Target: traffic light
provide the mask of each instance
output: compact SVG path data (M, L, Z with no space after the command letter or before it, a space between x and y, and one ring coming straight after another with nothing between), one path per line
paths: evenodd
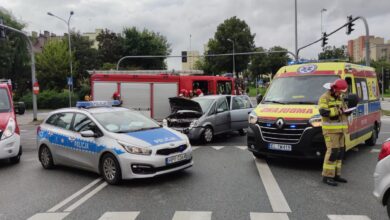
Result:
M5 32L5 28L4 27L0 27L0 39L2 39L6 38ZM4 19L0 18L0 24L3 24L3 20Z
M328 38L326 32L323 33L322 43L322 47L324 47L328 44L327 43Z
M187 63L187 51L182 51L182 63Z
M352 28L355 24L354 25L352 20L353 20L352 14L351 16L348 16L347 19L348 22L346 34L348 35L352 34L351 33L354 29Z

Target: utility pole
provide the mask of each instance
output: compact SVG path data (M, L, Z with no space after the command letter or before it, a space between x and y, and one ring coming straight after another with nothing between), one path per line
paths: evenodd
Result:
M382 65L382 101L384 101L384 82L385 84L384 77L384 68Z

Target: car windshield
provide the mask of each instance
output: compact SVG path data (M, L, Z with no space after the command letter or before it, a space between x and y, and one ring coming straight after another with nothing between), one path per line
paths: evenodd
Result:
M196 98L192 100L195 101L199 103L202 109L203 113L207 112L208 110L211 106L214 100L212 99L200 98Z
M114 111L99 113L95 113L93 114L96 120L107 130L111 132L118 133L124 133L151 129L160 128L159 124L151 119L146 117L139 113L130 111L129 109L124 111Z
M0 89L0 112L9 112L10 110L10 102L7 90L5 89Z
M327 90L322 86L326 83L332 82L339 77L333 75L331 76L304 76L294 77L278 78L273 81L265 96L263 103L269 103L292 104L317 104L319 97Z

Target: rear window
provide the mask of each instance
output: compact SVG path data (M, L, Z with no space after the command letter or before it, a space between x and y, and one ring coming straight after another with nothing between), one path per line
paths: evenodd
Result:
M11 109L10 101L8 93L6 89L0 89L0 112L9 112Z

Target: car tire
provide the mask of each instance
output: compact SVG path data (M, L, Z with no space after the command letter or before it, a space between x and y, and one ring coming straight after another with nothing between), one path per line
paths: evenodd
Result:
M376 127L375 125L372 131L372 137L371 135L370 139L366 140L365 143L366 145L371 146L375 146L377 141L378 136L378 132L376 128Z
M121 169L119 163L115 157L115 156L110 153L106 153L101 159L100 166L100 171L102 176L108 184L115 185L119 184L121 181Z
M40 161L43 168L46 169L52 169L54 166L54 162L51 151L50 150L46 145L42 145L39 151L39 161Z
M387 213L390 220L390 197L388 197L386 203L386 205Z
M212 142L214 137L214 133L212 128L210 126L206 126L205 129L202 134L202 139L203 143L206 143L207 144Z
M13 157L12 157L8 160L11 162L9 163L16 164L20 162L20 160L22 153L22 147L21 145L17 156Z
M248 132L244 129L242 129L238 130L238 131L241 136L245 136L247 133Z
M253 152L253 155L258 159L267 159L267 156L266 155L255 152Z

